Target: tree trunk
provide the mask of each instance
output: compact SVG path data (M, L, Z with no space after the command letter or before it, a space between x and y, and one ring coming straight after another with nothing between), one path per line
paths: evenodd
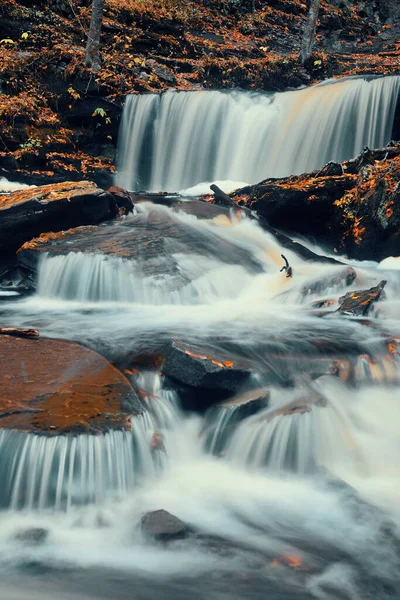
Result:
M315 40L316 29L320 4L320 0L311 0L310 9L307 22L305 26L302 41L301 52L300 56L301 62L304 66L305 61L311 57L313 45Z
M91 20L87 43L86 50L85 63L90 66L96 71L100 69L100 38L105 0L93 0L92 5L92 11Z

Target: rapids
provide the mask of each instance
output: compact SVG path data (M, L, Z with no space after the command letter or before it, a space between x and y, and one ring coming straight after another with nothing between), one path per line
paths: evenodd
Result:
M164 255L177 266L173 273L156 276L144 268L145 254L132 261L93 254L43 255L39 267L37 293L23 301L3 303L3 322L17 326L34 326L38 321L43 335L81 341L117 360L128 353L158 348L171 337L211 344L213 348L231 348L254 361L254 388L266 385L273 353L279 350L312 361L316 339L323 347L356 348L366 368L358 367L355 387L327 374L311 382L292 362L294 388L271 387L270 407L230 428L225 408L212 419L181 413L177 396L155 372L141 373L137 384L148 393L148 412L134 422L133 432L49 438L9 431L0 432L1 505L5 508L0 514L0 567L6 571L11 592L32 584L26 574L15 584L15 576L26 564L35 564L34 573L85 569L87 573L77 597L90 598L98 572L118 573L123 583L117 597L125 598L126 588L136 589L139 597L147 597L143 589L151 589L157 598L164 586L176 599L183 590L194 597L212 597L210 574L222 592L236 598L265 596L265 586L272 592L268 598L366 598L372 589L376 598L390 598L398 589L399 559L396 532L400 526L398 464L400 419L398 381L400 371L395 356L387 368L373 369L365 355L379 358L385 347L377 332L356 320L312 315L307 306L321 295L336 299L344 292L342 284L305 298L300 291L306 283L343 267L304 262L289 252L284 252L295 270L292 280L280 273L282 248L255 221L224 214L223 218L201 219L183 210L142 203L122 227L138 228L143 221L158 228L167 217L189 231L191 243L184 249L181 240L164 239ZM144 511L160 508L166 509L205 534L228 540L232 550L212 552L205 540L177 541L164 548L144 539L137 525ZM379 320L380 329L394 335L400 332L398 293L400 285L400 273L372 263L354 263L358 278L350 289L367 287L387 277L387 300ZM281 416L279 411L300 395L318 394L325 399L305 411ZM40 546L22 545L17 534L32 527L49 530L48 540ZM150 450L153 431L162 431L166 452L156 458ZM212 251L222 240L233 248L229 262L222 262ZM218 452L206 442L208 428L217 426L222 437ZM278 557L293 557L305 567L293 568ZM51 594L51 580L46 579L43 594ZM195 241L208 239L208 252ZM176 287L176 272L185 274L182 282ZM245 573L246 583L237 578L239 572ZM243 263L243 251L250 257Z
M237 394L268 393L268 404L253 414L239 417L240 405L228 401L200 415L183 410L179 389L155 367L130 372L131 380L140 391L145 413L131 418L131 431L110 431L102 435L44 436L0 428L0 569L4 599L132 599L215 600L223 598L265 600L392 600L400 597L399 408L400 359L396 345L400 335L400 282L399 257L364 264L335 256L342 263L307 262L285 249L253 219L210 206L196 213L196 203L189 199L171 207L139 202L132 215L99 228L112 247L122 238L132 254L103 253L96 247L53 246L41 254L37 268L35 293L25 298L2 295L1 320L3 326L38 328L41 336L81 342L123 367L126 357L162 354L172 338L205 347L214 355L224 352L251 365L252 374ZM219 179L227 186L318 168L328 161L349 158L367 146L380 146L389 141L400 84L399 76L368 80L351 79L280 94L232 92L178 92L128 97L121 125L118 184L128 188L187 189L188 196L199 193L198 183ZM143 536L139 522L146 510L167 509L191 527L191 537L164 544L156 543ZM384 278L386 299L365 319L346 317L335 312L344 293L376 286ZM350 264L358 276L348 288L340 279L329 281ZM294 272L290 279L282 271L284 253ZM29 530L44 538L41 544L29 537ZM328 309L311 305L329 299ZM155 434L163 445L155 448ZM328 283L313 287L319 279Z

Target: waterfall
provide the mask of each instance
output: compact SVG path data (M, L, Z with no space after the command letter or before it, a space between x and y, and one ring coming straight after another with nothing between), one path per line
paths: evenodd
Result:
M64 435L51 437L11 430L0 430L0 475L2 482L0 493L0 507L23 508L29 509L50 507L67 510L73 506L90 503L101 504L111 496L120 496L130 491L142 477L151 478L166 463L166 452L154 449L153 439L156 433L161 440L164 431L171 429L179 423L180 415L176 393L162 388L158 373L148 372L137 376L137 385L143 385L152 390L143 400L147 407L147 413L131 418L131 431L110 431L102 435Z
M340 393L345 392L337 382L322 378L314 389L297 390L293 392L272 392L272 405L276 395L279 399L278 404L252 417L248 417L239 423L234 423L232 410L222 409L216 416L214 426L205 433L206 445L213 453L243 465L266 468L273 472L291 471L302 474L315 472L318 468L353 460L359 460L358 450L352 434L354 428L345 406L340 400ZM324 395L319 392L319 388L324 390Z
M101 503L111 494L120 495L133 488L137 479L141 474L149 476L155 473L156 464L151 449L151 436L154 429L149 414L132 418L132 431L112 431L100 436L87 435L50 437L10 430L0 430L0 471L2 482L0 494L0 506L5 507L34 509L50 507L67 509L73 505L85 503Z
M148 304L176 303L179 299L179 289L174 289L174 277L154 276L143 277L136 262L117 257L110 257L99 254L87 254L79 252L72 252L66 255L49 256L46 254L41 258L38 275L38 295L43 298L59 298L65 300L73 300L83 302L132 302Z
M180 276L166 275L145 276L138 265L133 261L100 255L71 252L67 255L49 256L44 254L39 265L38 294L41 298L71 300L82 302L113 302L155 305L171 304L169 305L207 303L217 298L236 296L249 278L244 268L238 265L224 265L218 261L202 261L199 256L175 256L182 270L187 269L193 276L193 281L184 282Z
M162 94L128 96L124 110L119 139L117 184L128 189L166 190L171 191L181 190L205 181L229 180L255 183L269 177L283 177L320 168L330 160L341 161L354 157L366 146L374 148L383 146L390 141L400 86L399 75L366 80L351 78L322 84L302 90L274 94L265 93L205 91L187 92L170 91Z

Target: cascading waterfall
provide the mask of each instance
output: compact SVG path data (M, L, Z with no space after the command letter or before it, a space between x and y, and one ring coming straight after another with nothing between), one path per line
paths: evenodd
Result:
M277 587L279 597L321 599L387 597L380 589L398 584L398 469L400 413L398 407L399 356L394 338L399 336L399 273L373 263L355 264L356 278L349 287L328 284L334 274L343 272L343 266L304 261L279 245L255 220L215 219L214 206L209 219L146 203L136 209L144 219L123 219L123 228L132 228L132 236L148 227L151 241L160 234L160 224L178 222L184 234L174 239L168 227L168 240L146 256L146 247L131 260L81 253L55 256L56 245L40 260L37 293L18 302L2 304L4 326L38 327L40 335L79 341L111 354L140 396L145 413L132 419L132 431L110 431L101 435L42 436L0 427L0 568L35 566L59 573L79 571L81 583L92 568L98 589L110 572L126 582L132 596L131 581L143 579L147 594L156 579L165 598L167 577L177 577L200 593L209 582L227 581L232 592L234 574L249 574L250 594L238 592L236 598L253 596L253 575L261 576L263 598ZM182 414L175 389L186 391L184 385L162 375L163 345L173 339L213 349L236 352L251 361L255 372L237 397L224 399L225 404L211 418ZM373 286L383 278L387 279L387 299L380 304L381 318L368 322L314 312L312 301L329 296L336 308L338 297L347 291ZM161 509L171 512L199 533L169 544L157 544L144 537L140 525L144 512ZM240 399L258 400L260 390L269 403L259 403L256 414L241 410ZM284 252L293 268L293 278L280 271ZM31 541L39 527L42 540Z
M227 180L255 183L269 177L281 177L314 170L323 166L330 160L341 161L354 157L366 146L373 148L381 147L390 141L400 86L400 76L391 76L365 80L352 78L322 84L303 90L272 94L210 91L184 92L170 91L160 95L137 95L127 97L120 130L117 184L127 189L137 189L178 191L206 181Z
M180 267L181 272L187 270L198 273L196 278L186 284L172 275L144 275L134 261L100 255L72 252L67 255L51 256L43 255L39 266L38 295L44 299L58 299L81 302L105 302L134 303L152 305L194 304L211 302L216 298L236 296L249 277L241 266L235 265L227 266L215 259L211 269L209 261L203 270L200 258L181 255L175 255L175 259Z
M85 503L102 503L110 495L120 495L132 489L140 475L152 476L155 472L156 466L151 449L151 434L154 429L149 415L145 414L131 419L132 431L112 431L100 436L87 435L50 437L9 430L0 430L0 470L2 481L0 496L0 506L5 507L31 509L53 507L57 509L68 509L73 505Z
M150 479L165 466L167 455L154 449L152 445L153 436L177 425L180 417L176 394L172 391L163 390L157 372L137 376L137 384L152 388L145 413L131 418L131 431L110 431L102 435L64 435L52 437L10 430L0 430L0 475L2 482L0 493L0 508L22 509L49 508L68 510L77 505L94 503L99 506L112 497L119 497L131 491L142 478Z
M264 413L245 420L227 442L226 456L233 461L257 467L265 467L275 472L290 471L303 474L315 472L320 466L327 466L340 461L344 456L348 459L351 452L358 453L352 435L352 425L345 407L338 398L341 387L337 386L330 398L320 395L314 390L297 391L301 398L277 410L276 408L267 409ZM324 391L329 387L330 382L321 380L319 384Z

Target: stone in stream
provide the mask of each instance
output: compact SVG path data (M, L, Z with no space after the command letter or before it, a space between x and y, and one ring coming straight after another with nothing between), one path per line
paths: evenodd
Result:
M181 520L164 509L149 512L142 516L141 521L141 530L145 535L158 541L169 541L186 537L190 531L189 527Z
M236 190L229 195L233 201L259 214L261 226L304 236L323 245L331 251L340 252L359 260L381 260L388 256L400 255L400 238L398 234L400 222L399 198L400 144L393 143L387 147L374 150L365 149L359 156L334 167L328 165L320 171L278 179L270 179Z
M350 292L339 298L339 307L337 311L338 313L349 316L367 316L375 303L385 298L384 288L387 282L386 280L382 280L378 285L367 290L362 290Z
M232 437L235 430L241 421L256 414L264 409L268 407L270 392L264 388L260 388L234 396L221 403L217 404L207 411L202 432L205 448L210 451L215 455L224 455L227 443Z
M34 527L18 532L15 536L15 540L19 541L25 545L33 546L37 546L43 544L47 541L49 533L47 529L39 527Z
M301 295L306 296L309 294L317 294L325 292L327 289L341 285L349 286L353 283L357 276L355 269L351 267L347 267L328 275L305 283L301 288Z
M130 429L129 416L142 413L142 405L128 380L104 358L95 352L78 344L41 338L37 339L24 339L1 334L0 339L0 361L2 373L0 391L0 428L50 435L56 435L68 433L98 433L113 429Z
M255 414L268 407L270 393L269 390L263 389L257 389L244 393L240 394L229 399L217 406L222 409L231 409L233 414L234 422L239 421Z
M220 391L225 394L235 392L247 381L251 374L250 364L242 360L232 360L232 356L224 356L211 353L208 349L200 348L174 340L166 348L163 368L163 373L168 377L192 388L200 388L204 390L204 394L207 395L206 390Z

